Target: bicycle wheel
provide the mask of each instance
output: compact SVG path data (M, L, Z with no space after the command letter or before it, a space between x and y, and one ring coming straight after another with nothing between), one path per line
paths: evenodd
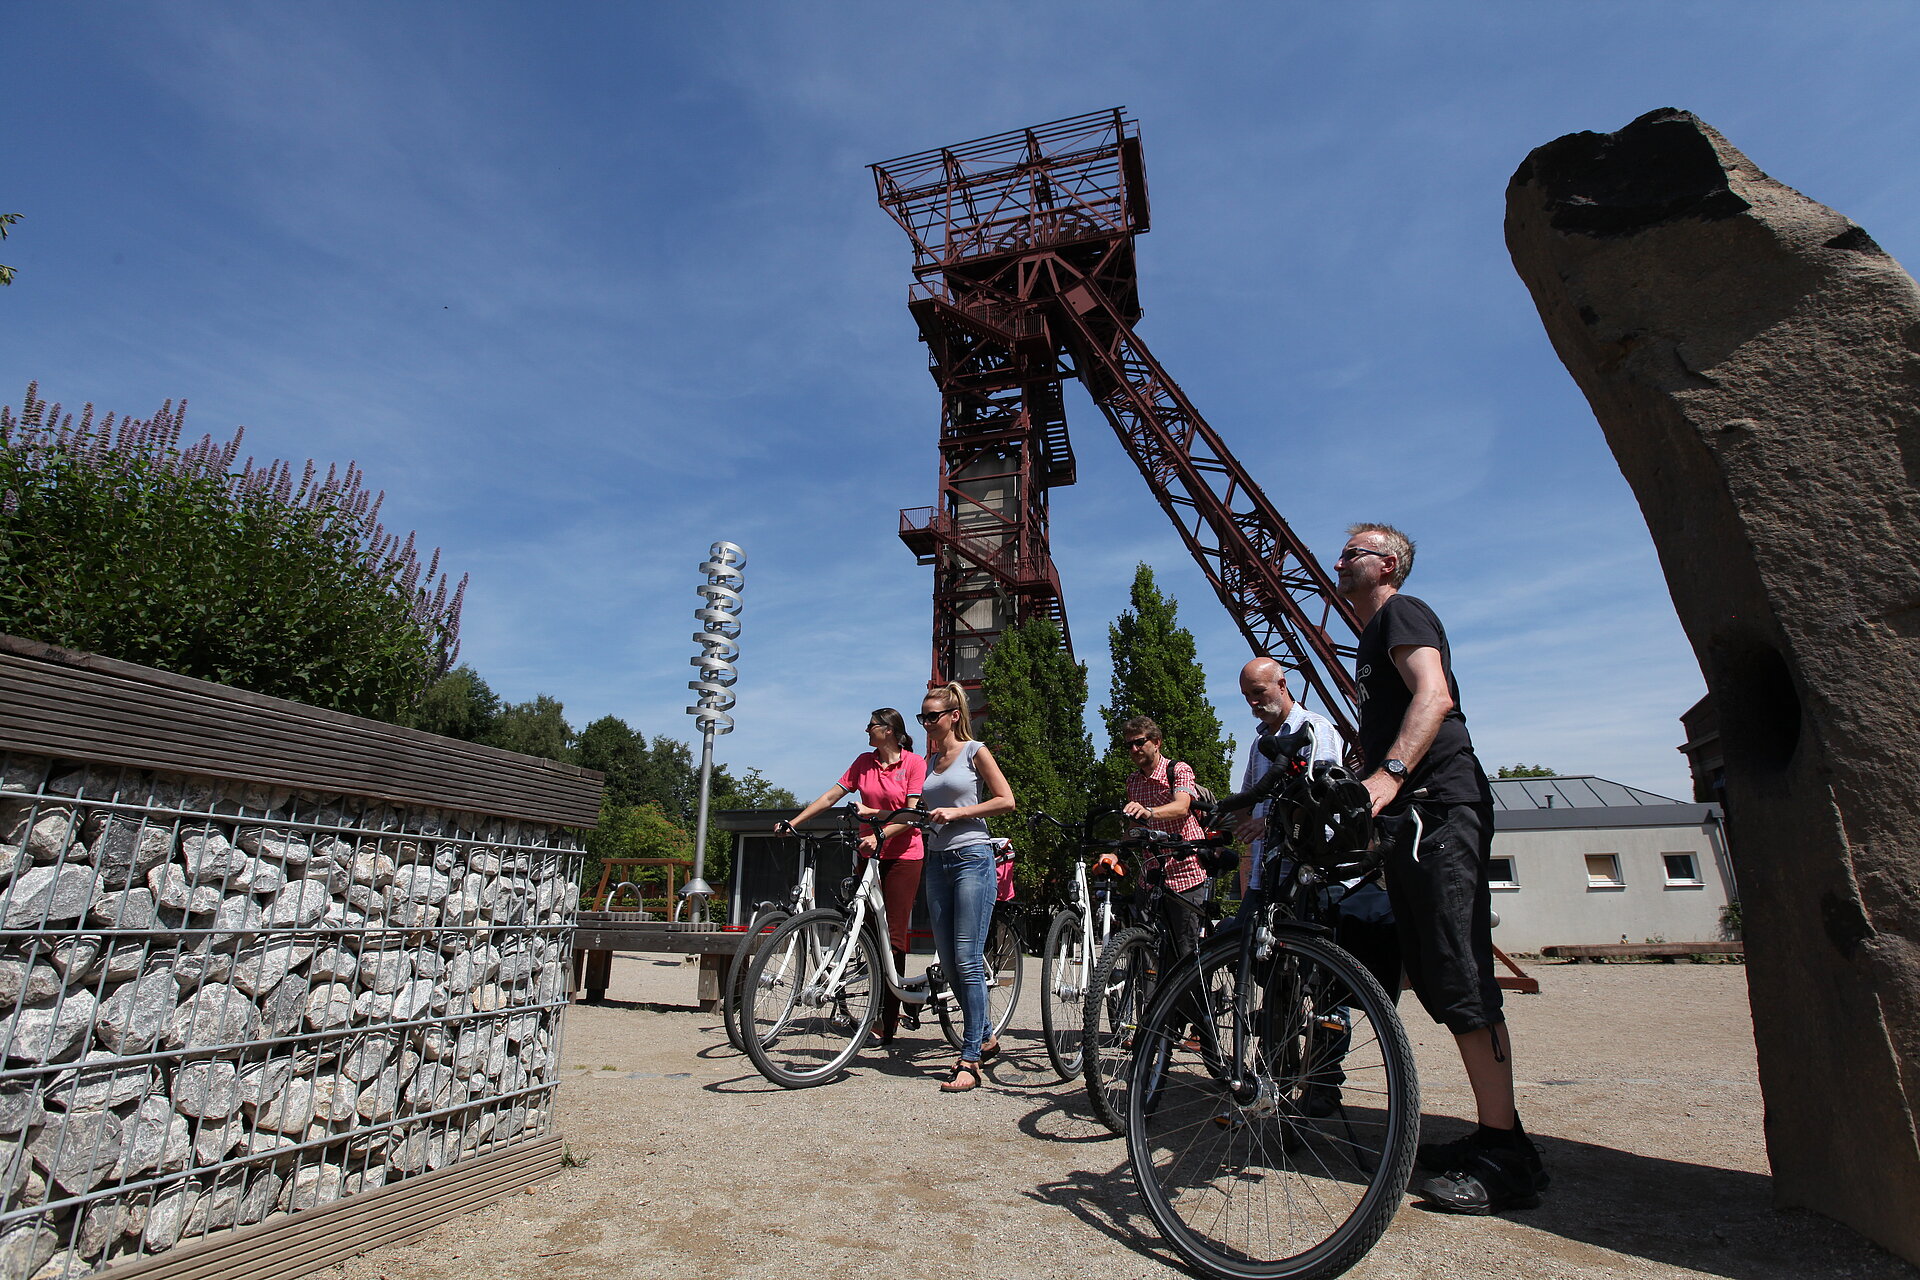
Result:
M991 920L983 957L986 970L988 1002L986 1040L990 1041L998 1037L1011 1021L1023 982L1021 946L1017 928L1006 914L996 910ZM964 1042L963 1014L957 989L949 982L943 995L932 1002L947 1040L954 1049L962 1049Z
M764 1077L787 1088L811 1087L835 1078L864 1044L879 1008L874 992L880 971L877 949L869 931L851 932L848 918L833 909L818 909L788 918L759 951L750 965L742 1010L742 1028L746 1052Z
M1084 1061L1082 1044L1085 997L1091 962L1087 956L1082 917L1079 911L1064 908L1054 914L1042 953L1042 1024L1048 1055L1057 1074L1065 1081L1080 1075Z
M768 904L756 912L743 937L729 966L721 994L722 1014L728 1041L737 1050L745 1050L741 1029L741 1009L746 978L754 955L769 929L775 929L791 915L785 908Z
M1147 1009L1129 1096L1128 1158L1149 1210L1167 1242L1198 1270L1231 1280L1314 1279L1342 1274L1374 1245L1399 1206L1414 1159L1419 1113L1418 1085L1409 1042L1391 1002L1372 975L1348 953L1316 935L1285 930L1267 957L1255 961L1245 1004L1247 1072L1231 1071L1234 1031L1243 1014L1236 994L1240 940L1222 938L1170 975ZM1239 1089L1229 1083L1235 1073L1246 1076Z
M1090 1103L1096 1116L1115 1133L1124 1133L1127 1116L1125 1094L1127 1077L1141 1016L1151 996L1160 967L1151 930L1135 926L1116 933L1104 949L1090 977L1083 1007L1083 1071Z

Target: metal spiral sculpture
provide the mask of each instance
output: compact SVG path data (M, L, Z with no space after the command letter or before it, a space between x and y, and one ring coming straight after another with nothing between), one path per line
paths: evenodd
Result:
M695 705L688 708L702 731L723 734L731 732L734 722L728 712L737 704L730 688L738 681L734 663L739 657L738 639L742 628L737 616L742 609L744 553L738 545L725 541L711 543L709 558L699 566L708 579L696 589L706 600L706 605L694 612L705 628L692 637L704 651L688 660L701 670L701 678L687 684L700 695Z

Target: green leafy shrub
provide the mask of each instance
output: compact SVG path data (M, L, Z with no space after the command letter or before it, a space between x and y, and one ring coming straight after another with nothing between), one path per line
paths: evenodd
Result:
M385 532L377 517L383 495L370 495L356 466L330 467L322 479L310 461L297 481L291 463L234 466L243 433L222 445L209 436L181 449L185 407L169 401L151 420L95 418L88 404L78 424L29 385L20 413L0 407L0 631L336 710L390 720L404 716L455 660L464 578L451 595L435 554L422 574L411 533L403 541Z

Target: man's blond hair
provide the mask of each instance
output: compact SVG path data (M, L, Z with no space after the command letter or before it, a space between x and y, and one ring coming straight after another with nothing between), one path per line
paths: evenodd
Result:
M1396 557L1396 567L1389 579L1389 584L1398 590L1410 573L1414 562L1415 546L1412 540L1395 527L1382 523L1357 523L1348 527L1347 534L1349 538L1361 533L1373 533L1380 536L1385 545L1381 549Z

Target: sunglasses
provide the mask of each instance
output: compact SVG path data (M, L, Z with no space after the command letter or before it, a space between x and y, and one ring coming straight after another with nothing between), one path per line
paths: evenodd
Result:
M1125 739L1123 745L1129 750L1137 748L1147 744L1152 740L1145 737Z
M870 722L866 727L867 731L889 728L891 726L878 722Z
M1394 554L1370 548L1360 547L1346 547L1335 562L1348 561L1368 555L1385 558Z
M923 712L916 715L915 719L922 725L929 725L958 708L949 708L938 712Z

